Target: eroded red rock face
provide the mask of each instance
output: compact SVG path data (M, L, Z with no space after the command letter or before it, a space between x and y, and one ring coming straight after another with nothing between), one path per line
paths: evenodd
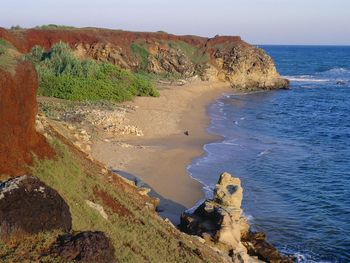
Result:
M36 132L35 127L35 120L37 112L36 93L38 85L36 73L30 62L19 62L16 69L16 73L12 74L4 70L0 70L0 161L0 175L5 174L15 176L25 173L28 169L28 165L32 163L34 154L41 158L50 157L54 157L54 152L47 143L44 137Z

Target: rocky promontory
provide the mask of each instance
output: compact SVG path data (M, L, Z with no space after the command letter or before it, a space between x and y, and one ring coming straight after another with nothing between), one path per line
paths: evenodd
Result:
M280 254L276 248L267 242L264 234L252 232L246 219L242 214L241 206L243 195L243 190L241 186L240 179L232 176L228 173L222 173L214 190L213 199L209 199L205 201L192 213L182 213L180 228L185 232L192 235L200 236L204 241L211 245L219 248L227 253L230 257L232 262L259 262L260 260L264 262L293 262L291 259Z
M203 80L216 80L228 82L234 87L243 90L274 89L288 87L288 80L281 78L276 69L272 58L260 48L250 45L237 36L216 36L212 38L193 36L178 36L162 32L149 33L143 32L132 32L120 30L113 30L90 28L50 29L31 29L19 31L0 29L0 37L11 43L23 53L27 53L36 45L43 47L48 50L56 43L60 41L68 43L74 51L77 57L94 59L98 61L108 62L129 70L154 74L165 77L186 79L195 77L199 77Z

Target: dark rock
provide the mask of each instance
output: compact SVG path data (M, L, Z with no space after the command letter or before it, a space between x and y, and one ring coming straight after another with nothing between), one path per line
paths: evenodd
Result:
M39 180L31 176L24 175L24 176L17 177L2 183L0 186L0 239L6 239L13 235L32 234L48 230L61 229L68 232L71 228L71 215L68 206L58 192L49 187Z
M116 262L114 255L115 250L109 238L102 232L96 231L98 232L85 231L87 232L82 232L75 235L69 234L60 237L51 249L51 253L54 255L60 256L62 259L68 262L73 261L95 263L109 263Z
M266 241L266 237L264 233L259 232L255 232L250 231L248 232L242 236L242 242L247 249L249 255L259 257L257 258L266 262L287 263L291 263L295 261L293 259L283 255L281 255L275 247Z
M339 80L341 81L337 81L336 84L339 85L346 85L346 81Z
M183 133L187 136L189 136L189 132L187 131L186 131Z

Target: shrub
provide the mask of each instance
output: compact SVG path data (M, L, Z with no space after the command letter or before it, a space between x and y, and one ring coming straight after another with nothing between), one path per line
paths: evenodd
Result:
M72 29L76 28L72 26L60 25L53 24L50 24L46 25L37 26L34 28L39 29L49 30L58 29Z
M93 60L80 60L74 56L69 46L66 43L60 42L53 46L50 52L44 53L42 48L38 47L33 47L30 54L26 55L26 59L31 60L36 66L39 78L39 89L38 94L40 95L71 100L86 101L92 101L107 100L121 102L121 101L132 100L134 96L159 96L159 94L150 80L140 75L129 72L109 63L98 63Z

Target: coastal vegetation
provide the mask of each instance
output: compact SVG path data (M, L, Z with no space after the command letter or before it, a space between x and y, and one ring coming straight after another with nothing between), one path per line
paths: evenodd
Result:
M39 79L39 87L38 94L44 96L80 101L95 101L106 100L120 102L128 100L132 100L134 96L160 96L154 85L151 81L140 74L129 72L107 62L100 63L91 59L81 60L75 57L69 45L60 41L53 46L49 52L45 52L43 48L39 46L34 46L29 54L25 55L25 59L33 62L36 68Z

